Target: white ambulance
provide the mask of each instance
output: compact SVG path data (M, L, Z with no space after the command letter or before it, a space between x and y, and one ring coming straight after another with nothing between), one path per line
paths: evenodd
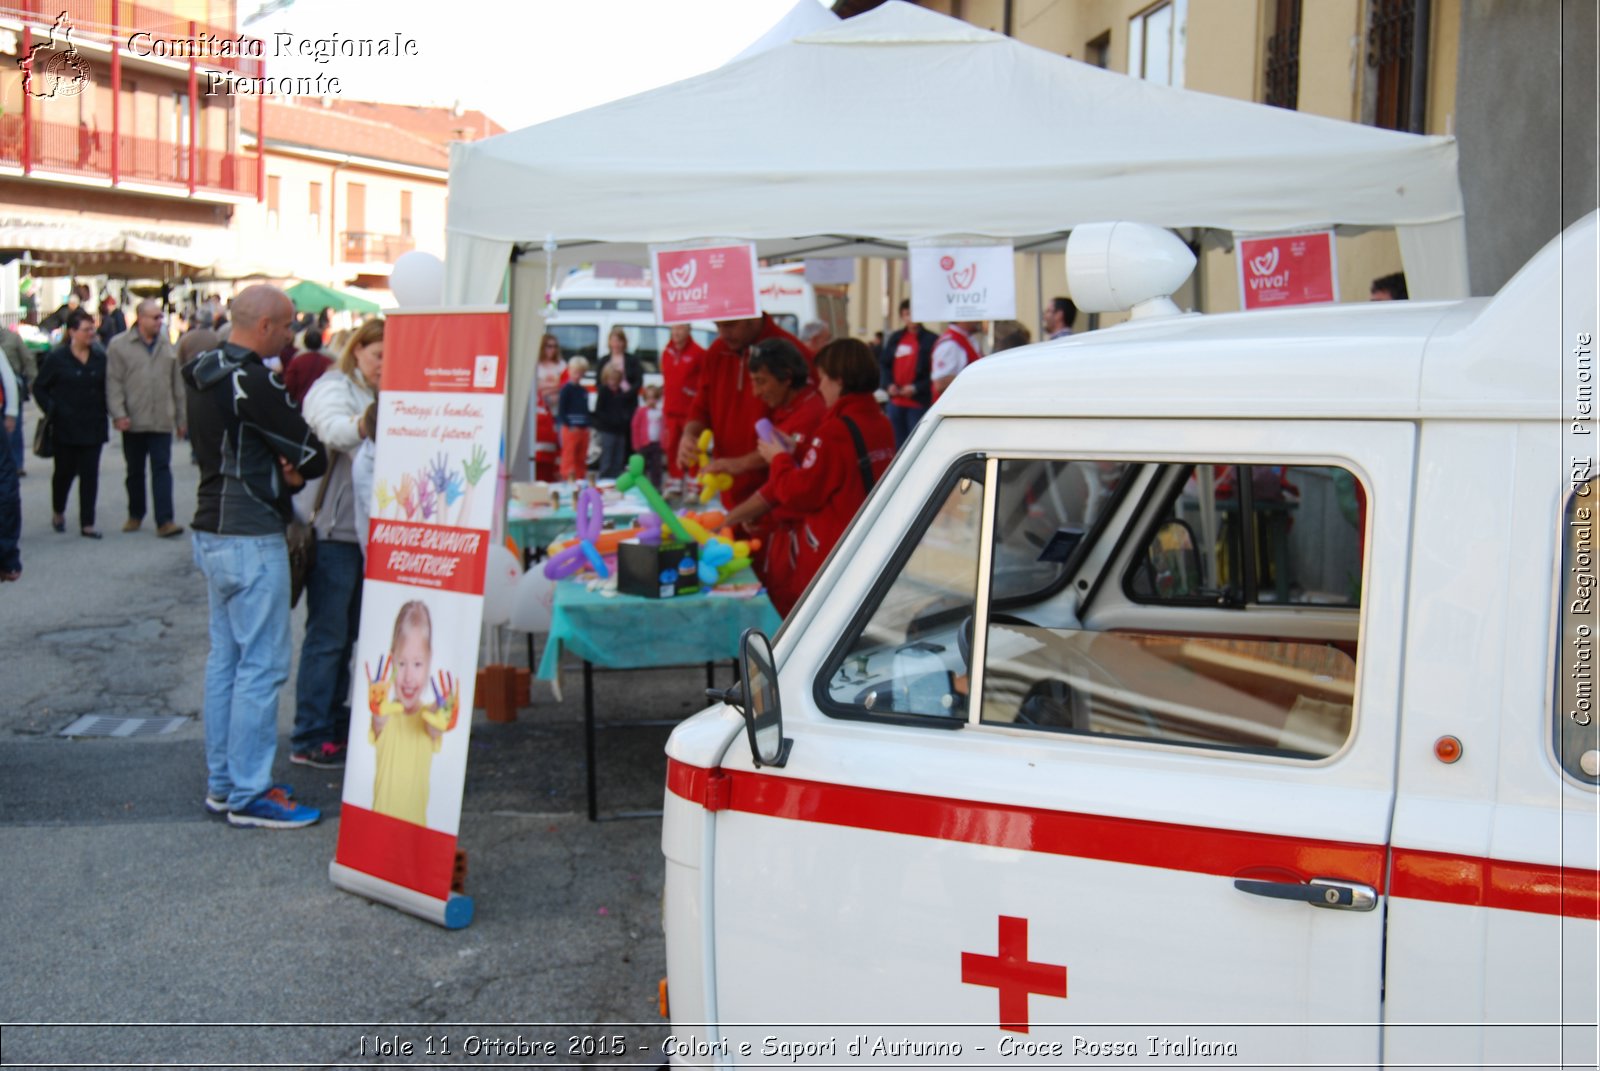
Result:
M967 370L922 422L776 640L747 636L745 682L671 735L663 836L672 1059L693 1066L853 1065L1596 1066L1599 740L1594 722L1594 371L1596 226L1592 215L1544 250L1492 300L1348 305L1218 316L1156 315L1182 275L1138 257L1166 240L1126 224L1075 231L1068 265L1079 306L1135 308L1130 324L985 359Z

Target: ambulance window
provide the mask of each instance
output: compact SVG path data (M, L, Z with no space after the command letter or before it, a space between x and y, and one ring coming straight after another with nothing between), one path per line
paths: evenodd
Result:
M1082 551L1093 542L1113 503L1125 489L1132 466L1122 462L1095 462L1028 459L1008 459L1000 461L997 493L992 598L998 606L1045 597L1062 586Z
M935 718L948 727L958 727L966 717L965 693L970 636L961 633L971 620L976 599L978 548L983 504L982 464L974 462L963 465L939 488L889 569L857 618L818 683L817 696L821 709L834 716L895 720Z
M1307 607L1354 607L1361 579L1360 542L1364 513L1347 472L1327 467L1201 464L1163 467L1153 475L1151 501L1136 508L1152 518L1129 529L1138 552L1123 585L1132 603L1110 631L1097 630L1079 602L1048 586L1031 598L1002 573L1006 563L1041 557L1037 529L1084 530L1087 548L1106 538L1107 518L1118 511L1118 492L1138 479L1138 466L1049 463L1057 480L1092 474L1101 482L1072 501L1035 494L1041 462L1001 462L979 718L982 724L1316 759L1337 753L1351 733L1356 675L1354 647L1336 637L1303 640L1304 631L1275 632L1274 623ZM1216 607L1250 603L1258 610L1237 625L1216 629ZM1002 505L1010 500L1041 516L1030 526L1018 524ZM1084 557L1069 553L1064 580ZM1254 560L1242 561L1243 546L1255 547Z
M1167 505L1145 537L1146 552L1136 559L1124 582L1128 597L1137 602L1241 607L1254 604L1293 604L1354 607L1359 605L1366 494L1352 473L1334 466L1309 466L1197 464L1176 480ZM1244 546L1253 546L1254 554L1243 554Z
M1557 702L1554 744L1559 761L1568 774L1590 784L1600 784L1600 731L1597 727L1595 682L1597 641L1595 531L1597 504L1597 482L1592 478L1570 495L1565 512L1562 541L1560 645L1557 657Z

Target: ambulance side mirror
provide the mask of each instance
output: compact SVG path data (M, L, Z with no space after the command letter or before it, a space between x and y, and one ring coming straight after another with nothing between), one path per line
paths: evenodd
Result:
M754 765L781 767L786 764L792 741L784 738L781 713L777 672L770 642L758 629L748 629L741 638L741 672L743 684L743 702L738 704L745 722Z

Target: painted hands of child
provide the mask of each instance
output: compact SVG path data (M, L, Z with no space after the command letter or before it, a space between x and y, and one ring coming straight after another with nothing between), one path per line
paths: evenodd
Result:
M451 474L441 490L447 507L452 506L462 497L464 492L462 474Z
M455 728L459 717L460 701L459 683L452 675L445 671L440 671L432 683L436 706L440 712L448 715L448 720L444 731L449 731Z
M471 458L463 463L463 469L467 482L474 486L479 482L489 467L487 462L485 449L480 445L474 448Z
M408 520L414 517L417 509L415 480L410 473L406 473L401 478L395 498Z
M369 711L375 717L379 716L381 705L387 697L390 689L389 672L392 668L392 661L388 655L380 656L376 673L372 671L370 664L363 664L368 680Z
M450 467L448 455L441 451L437 458L430 463L425 474L436 492L443 494L449 484L450 476Z
M386 511L394 499L386 479L378 479L375 485L375 495L379 513Z
M418 485L417 492L417 507L424 520L431 520L434 514L438 497L434 485L430 483L424 482Z

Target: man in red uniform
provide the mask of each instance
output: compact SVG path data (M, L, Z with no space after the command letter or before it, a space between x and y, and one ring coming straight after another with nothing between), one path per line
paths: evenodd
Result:
M740 457L756 450L759 439L754 425L768 415L767 406L752 390L746 363L751 344L780 337L795 345L810 367L812 355L796 338L776 325L771 317L765 314L757 318L717 322L718 336L700 362L700 383L676 451L679 464L686 469L697 462L699 436L707 427L713 432L715 456L727 458ZM732 509L760 487L767 475L764 466L735 475L732 487L722 493L723 508Z
M669 341L662 351L660 364L663 381L663 425L661 442L667 446L669 478L681 482L684 472L676 446L691 412L695 396L698 390L700 365L706 351L694 341L689 324L679 323L671 326Z
M982 323L974 321L951 322L935 344L931 356L932 394L935 401L942 395L962 369L983 356L972 339L982 331Z
M893 429L873 396L879 379L877 359L867 344L848 338L829 345L818 358L819 390L829 410L798 458L775 444L763 444L761 452L771 463L771 477L750 499L729 513L728 524L748 524L770 513L778 520L763 579L774 606L786 616L857 513L895 454Z

